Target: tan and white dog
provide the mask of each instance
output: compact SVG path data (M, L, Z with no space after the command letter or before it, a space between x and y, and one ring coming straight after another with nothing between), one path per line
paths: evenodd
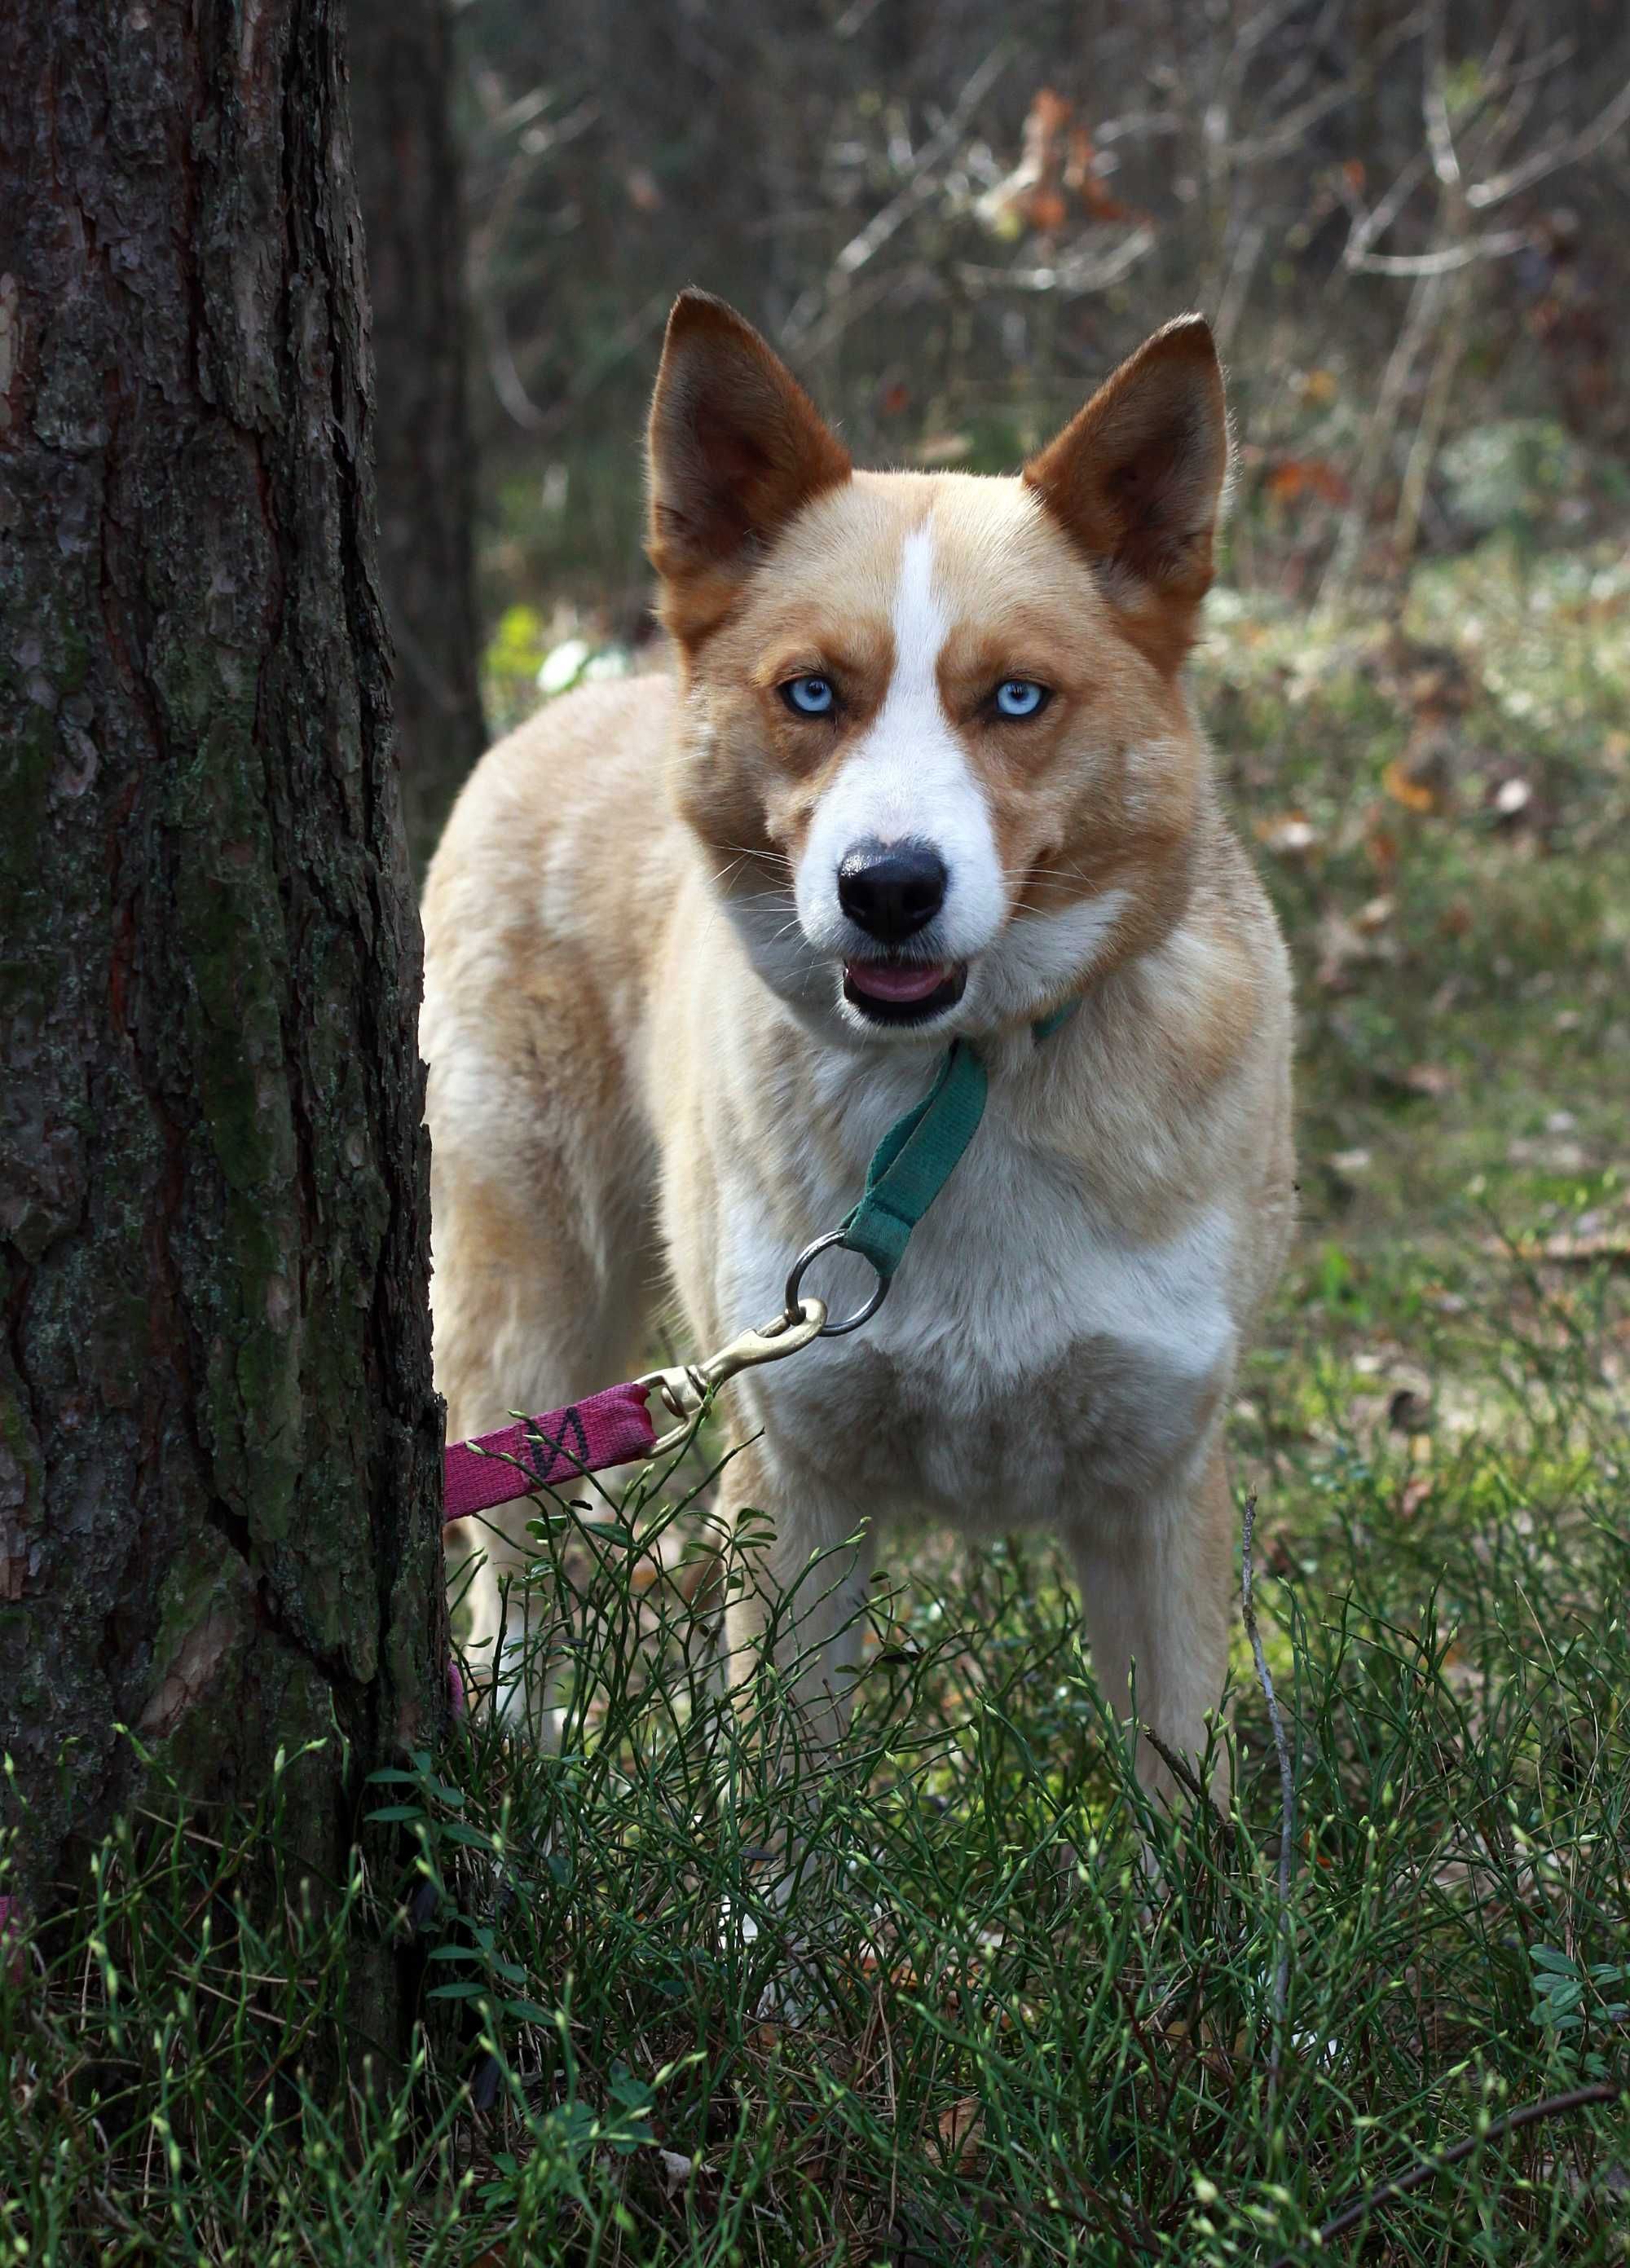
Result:
M1018 478L859 471L761 336L719 300L687 291L673 309L651 416L649 544L678 672L583 689L550 705L487 755L458 801L425 895L437 1372L454 1440L616 1381L639 1357L665 1282L697 1354L778 1313L793 1256L850 1212L884 1130L924 1094L952 1036L975 1042L990 1073L985 1117L869 1326L740 1380L726 1399L744 1447L726 1469L726 1511L768 1515L779 1585L859 1532L788 1629L808 1696L842 1696L853 1673L874 1521L896 1508L983 1532L1042 1525L1068 1544L1103 1690L1124 1712L1134 1660L1138 1715L1176 1749L1199 1751L1225 1682L1234 1523L1221 1440L1232 1377L1283 1261L1293 1219L1287 955L1262 887L1225 821L1181 674L1206 588L1228 448L1221 375L1205 321L1184 317L1151 337ZM527 1556L520 1519L476 1583L472 1657L492 1645L504 1580ZM836 1254L810 1275L836 1313L872 1288L863 1263ZM1032 1027L1073 1000L1080 1009L1049 1037ZM1164 1789L1165 1766L1144 1742L1139 1771ZM732 1606L734 1646L763 1604Z

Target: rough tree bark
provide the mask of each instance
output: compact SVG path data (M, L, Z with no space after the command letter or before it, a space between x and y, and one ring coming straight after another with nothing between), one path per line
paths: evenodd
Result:
M27 1805L18 1852L29 1895L48 1901L71 1875L78 1848L142 1789L125 1724L197 1800L254 1800L279 1748L330 1736L298 1779L290 1832L313 1869L343 1866L358 1772L437 1723L446 1647L438 1552L439 1418L429 1371L426 1158L416 1027L420 961L391 749L386 641L374 581L361 256L336 0L15 0L0 16L0 1733ZM350 1744L353 1779L343 1783L336 1722Z
M453 798L486 743L478 684L478 641L473 583L474 453L468 409L463 232L459 157L449 109L455 58L447 0L353 0L349 17L352 107L377 370L374 430L382 581L395 652L394 698L409 851L422 872Z

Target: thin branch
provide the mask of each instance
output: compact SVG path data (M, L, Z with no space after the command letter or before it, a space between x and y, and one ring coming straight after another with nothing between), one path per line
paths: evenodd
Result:
M1231 162L1258 160L1280 156L1299 146L1314 123L1353 99L1359 90L1356 80L1348 79L1304 99L1298 107L1280 116L1272 126L1230 145L1225 154ZM1264 100L1264 108L1285 98L1303 82L1317 61L1329 20L1339 20L1340 10L1333 10L1310 27L1301 48L1302 61L1290 68ZM1383 36L1376 51L1373 63L1378 66L1419 34L1425 12L1418 9L1410 11Z
M1120 279L1154 248L1156 235L1151 226L1139 225L1111 252L1095 258L1078 250L1066 255L1055 265L1007 269L976 263L958 263L958 281L969 291L1012 290L1036 292L1057 292L1067 298L1103 290Z
M1292 43L1287 43L1288 59L1278 80L1266 90L1259 107L1269 113L1280 111L1299 94L1318 68L1330 39L1339 29L1346 9L1346 0L1327 0L1327 4L1315 22Z
M1291 1938L1290 1888L1295 1825L1295 1780L1288 1743L1260 1636L1255 1610L1253 1550L1257 1498L1254 1492L1248 1497L1244 1509L1242 1580L1242 1611L1258 1681L1265 1697L1280 1770L1281 1809L1278 1879L1280 1948L1275 1966L1272 1993L1273 2071L1276 2077L1281 2058L1282 2036L1287 2003Z
M1420 254L1365 254L1347 264L1351 271L1411 277L1440 276L1464 268L1478 261L1508 257L1524 247L1531 239L1529 230L1507 230L1489 232L1462 243Z
M1497 80L1491 72L1486 86L1486 111L1479 118L1467 150L1475 154L1475 170L1479 170L1508 147L1517 130L1526 121L1545 80L1575 55L1575 41L1564 36ZM1494 103L1506 97L1504 109L1494 109Z
M489 374L499 402L514 423L524 431L535 433L542 431L548 422L545 415L527 391L517 367L509 338L504 312L496 296L482 294L478 302L486 335Z
M1444 10L1441 4L1434 10L1430 63L1422 97L1423 119L1435 173L1445 189L1457 192L1462 185L1462 173L1454 142L1447 97L1447 65L1444 52Z
M1131 112L1102 122L1095 128L1093 139L1097 149L1102 152L1122 140L1140 140L1155 136L1172 135L1181 131L1183 122L1178 113L1169 109Z
M952 150L982 99L1007 67L1012 54L1006 42L998 42L966 83L953 108L912 159L908 178L901 188L836 255L829 279L828 292L843 289L933 192L936 185L933 170ZM783 328L783 342L793 345L809 322L799 326L795 313Z
M1190 1761L1178 1754L1146 1721L1139 1725L1140 1733L1167 1766L1178 1784L1197 1805L1205 1805L1221 1826L1228 1826L1228 1820L1208 1790L1201 1784Z
M1402 564L1412 554L1427 495L1429 476L1437 455L1453 387L1471 335L1467 319L1476 280L1464 272L1449 298L1414 437L1407 458L1394 521L1392 545L1394 560Z
M1422 343L1435 320L1445 288L1442 276L1429 276L1416 279L1405 316L1383 376L1367 429L1351 497L1315 602L1315 612L1323 611L1345 592L1361 549L1365 527L1407 382Z
M1230 1835L1247 1872L1254 1864L1256 1853L1240 1815L1225 1811L1210 1790L1201 1783L1191 1760L1176 1753L1147 1722L1140 1722L1137 1730L1170 1771L1174 1778L1197 1808L1204 1807L1218 1827Z
M1514 0L1491 48L1485 65L1485 76L1492 79L1501 77L1506 71L1525 32L1533 11L1534 0Z
M1353 88L1346 83L1316 92L1260 134L1226 144L1222 154L1230 164L1257 162L1277 157L1302 146L1313 125L1353 99Z
M1322 2224L1309 2242L1317 2250L1368 2219L1371 2213L1451 2169L1478 2150L1530 2124L1591 2104L1616 2101L1625 2090L1624 2081L1595 2083L1526 2104L1492 2123L1485 2132L1464 2139L1445 2152L1368 2191L1356 2202ZM1281 2253L1271 2264L1271 2268L1303 2268L1305 2252Z
M1219 354L1227 358L1266 240L1266 230L1259 224L1251 223L1242 229L1232 253L1213 323L1213 332Z
M1589 125L1561 142L1537 152L1490 180L1474 185L1467 193L1468 203L1479 210L1497 204L1550 173L1596 153L1630 121L1630 81Z
M1390 225L1429 167L1426 151L1414 152L1381 202L1371 210L1355 209L1348 240L1343 254L1343 266L1351 272L1367 257L1369 247Z

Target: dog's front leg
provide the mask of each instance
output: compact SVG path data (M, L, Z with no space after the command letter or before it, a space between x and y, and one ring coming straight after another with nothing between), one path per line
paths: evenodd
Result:
M1201 1771L1208 1740L1207 1718L1220 1708L1227 1674L1233 1567L1234 1508L1220 1441L1214 1441L1172 1485L1101 1508L1073 1527L1070 1538L1094 1667L1106 1705L1123 1723L1135 1708L1139 1725L1152 1728L1164 1746ZM1178 1782L1158 1751L1140 1731L1135 1755L1139 1779L1150 1793L1169 1803L1179 1800ZM1219 1743L1212 1773L1213 1794L1226 1800L1227 1754Z
M869 1521L855 1502L763 1438L740 1448L726 1469L720 1511L729 1539L726 1576L727 1670L730 1689L743 1705L750 1704L763 1670L771 1668L798 1712L800 1735L815 1750L830 1747L847 1726L864 1651L867 1603L873 1555Z

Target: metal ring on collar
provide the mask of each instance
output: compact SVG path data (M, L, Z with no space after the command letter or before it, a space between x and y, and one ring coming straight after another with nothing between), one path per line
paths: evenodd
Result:
M790 1271L785 1288L785 1312L790 1319L799 1315L803 1276L812 1262L826 1249L842 1246L846 1231L841 1227L819 1237L799 1254ZM875 1314L888 1292L890 1279L877 1272L876 1289L867 1304L841 1323L823 1322L818 1336L843 1336L859 1328Z

